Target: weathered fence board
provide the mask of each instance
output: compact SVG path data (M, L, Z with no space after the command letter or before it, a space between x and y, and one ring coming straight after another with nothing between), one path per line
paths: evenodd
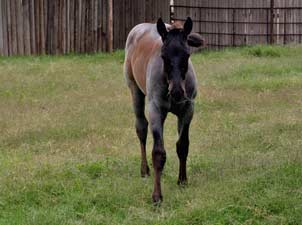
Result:
M4 37L3 30L3 19L4 18L0 17L0 52L3 52L4 55L4 45L3 47L4 42L3 37L4 39L3 35ZM0 1L0 13L2 13L2 9L3 5L2 1Z
M7 20L6 3L5 1L1 1L1 9L0 13L4 16L1 17L2 24L1 22L0 25L2 28L2 44L0 44L3 47L0 50L0 56L2 51L2 55L7 56L8 54L8 39L7 32L8 34L7 25Z

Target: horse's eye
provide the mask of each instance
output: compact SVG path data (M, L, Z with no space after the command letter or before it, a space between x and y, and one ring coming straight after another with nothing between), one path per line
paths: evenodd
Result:
M181 72L186 72L188 68L188 65L184 64L183 63L180 67Z
M170 73L172 69L172 67L170 63L165 63L164 68L165 66L165 71L168 73Z
M164 56L161 56L163 60L164 64L165 64L169 63L169 59Z
M185 79L185 75L187 71L185 70L187 69L183 68L181 70L181 76L183 80Z
M184 80L185 79L185 75L188 69L188 66L187 65L183 65L180 67L181 75L182 79Z
M164 63L164 68L167 73L170 73L172 69L172 67L171 63L169 59L163 56L162 56Z

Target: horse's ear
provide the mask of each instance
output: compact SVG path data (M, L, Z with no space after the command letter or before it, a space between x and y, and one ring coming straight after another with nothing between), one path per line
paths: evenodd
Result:
M162 19L160 17L157 22L157 30L160 35L161 36L163 41L164 41L166 37L168 32L167 31L166 27Z
M184 33L187 37L191 32L193 27L193 22L191 18L189 17L188 17L184 24L184 28L183 31L184 29Z
M194 32L190 34L189 34L187 38L187 42L189 46L196 47L204 47L205 45L205 41L198 33L194 33Z

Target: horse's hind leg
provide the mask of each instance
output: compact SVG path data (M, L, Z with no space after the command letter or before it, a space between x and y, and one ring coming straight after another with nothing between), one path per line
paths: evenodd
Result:
M136 123L135 123L137 135L140 141L141 149L141 176L143 177L148 176L150 175L150 171L148 166L146 154L146 143L148 128L148 122L145 116L144 110L145 108L145 96L135 83L133 83L130 87L133 101L133 105L136 118Z

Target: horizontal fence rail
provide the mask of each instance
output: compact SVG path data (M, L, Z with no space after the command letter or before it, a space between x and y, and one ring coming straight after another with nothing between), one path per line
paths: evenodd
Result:
M258 21L256 22L250 21L246 22L242 21L213 21L207 20L209 21L203 20L197 20L193 19L192 21L194 22L207 23L211 23L228 24L234 24L232 23L239 24L268 24L268 22L262 22ZM288 23L282 22L275 22L271 24L278 25L278 24L281 25L287 24L296 25L296 24L298 25L302 24L302 22L286 22ZM178 18L172 17L172 20L179 21L186 21L186 19L180 18Z
M170 18L171 22L176 21L185 21L187 16L191 16L194 23L194 31L203 35L209 48L216 48L233 47L258 44L276 44L301 43L302 37L302 1L296 0L289 1L283 0L227 0L223 1L219 0L201 0L197 1L189 0L174 0L174 5L170 5Z
M195 9L201 9L199 8L206 9L218 9L223 10L221 9L226 9L245 10L261 10L272 9L269 7L236 7L207 7L201 6L203 7L198 6L182 5L171 5L172 8L178 8ZM302 9L302 7L274 7L274 9L285 9L298 10Z

